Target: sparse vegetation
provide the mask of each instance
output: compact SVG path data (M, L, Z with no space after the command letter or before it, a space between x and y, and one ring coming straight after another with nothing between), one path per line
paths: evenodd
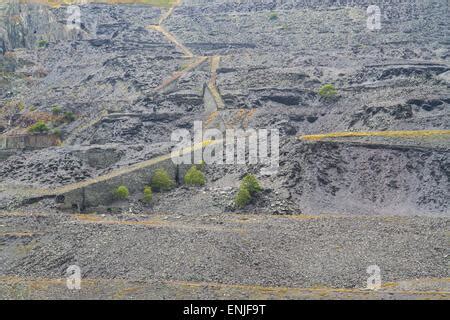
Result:
M48 47L48 42L45 40L39 40L37 43L38 48L44 48Z
M166 191L171 189L175 186L175 182L173 180L169 175L166 170L162 169L157 169L152 177L151 182L151 186L153 190L157 192Z
M33 133L44 133L49 131L49 129L46 123L42 121L38 121L33 125L28 128L28 132Z
M187 172L184 177L184 181L186 185L194 185L201 186L205 184L206 180L204 174L199 170L198 170L196 166L192 166Z
M148 186L144 188L143 194L144 194L143 198L143 202L147 203L147 204L151 203L153 199L153 195L152 188Z
M271 21L279 20L278 19L278 14L276 12L272 12L271 14L270 12L269 19Z
M63 115L64 121L68 122L68 123L72 122L76 120L76 117L74 113L70 111L65 111Z
M242 181L238 192L235 199L235 203L237 207L242 208L249 204L251 201L254 195L259 192L263 190L262 189L259 182L254 175L250 174L247 174Z
M333 84L325 84L319 89L318 94L322 97L326 99L329 99L334 97L337 95L337 91Z
M25 109L25 105L24 103L20 101L19 103L18 101L17 107L20 112L21 112Z
M52 105L51 111L53 115L60 115L62 112L62 108L60 106L56 105L54 105L53 107Z
M129 197L129 191L127 187L122 185L123 186L120 186L116 189L113 191L115 199L119 200L123 200Z
M56 137L60 138L62 137L62 133L60 129L57 128L52 131L52 132Z

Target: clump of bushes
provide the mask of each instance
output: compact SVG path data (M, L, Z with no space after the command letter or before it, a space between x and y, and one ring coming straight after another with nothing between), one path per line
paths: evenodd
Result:
M322 97L328 99L335 97L337 95L337 91L333 84L324 84L319 90L318 94Z
M33 133L44 133L49 131L49 127L47 125L44 121L37 121L37 122L28 128L28 132Z
M205 185L206 181L204 174L199 170L198 170L196 166L192 166L187 172L184 177L184 183L187 185L196 185L201 186Z
M249 204L253 198L255 194L262 191L262 188L259 182L255 176L251 174L247 174L242 181L238 192L235 199L235 203L237 207L242 208Z
M162 191L166 191L171 189L175 186L175 182L173 180L169 175L166 170L162 169L157 169L153 175L151 179L151 188L155 191L159 192Z
M123 186L120 186L116 189L113 191L115 199L119 200L123 200L129 197L129 191L127 187L122 185Z
M76 120L76 115L71 111L65 111L62 107L58 105L55 105L51 107L51 112L55 117L56 118L55 123L60 124L66 123L70 123Z
M148 204L152 202L153 196L152 188L148 186L146 187L145 187L143 192L144 196L143 197L143 201Z

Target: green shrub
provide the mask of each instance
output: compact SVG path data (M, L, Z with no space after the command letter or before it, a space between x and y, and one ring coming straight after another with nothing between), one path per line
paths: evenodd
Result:
M246 205L250 203L254 195L259 192L262 191L262 187L261 187L259 182L255 176L251 174L247 174L243 179L241 183L240 187L235 199L235 203L237 207L242 208L246 206Z
M269 16L269 20L272 21L278 20L278 14L274 12L272 12Z
M129 194L129 191L127 187L122 185L123 186L120 186L116 189L114 191L114 195L116 199L121 200L128 198Z
M60 115L62 112L62 108L59 106L56 105L52 107L51 110L52 114L55 115Z
M42 121L38 121L33 125L28 128L28 131L31 133L42 133L50 131L46 123Z
M46 48L48 46L48 42L45 40L40 40L37 42L37 46L40 48Z
M241 184L241 186L244 186L249 192L252 195L258 192L262 191L262 189L259 182L254 175L250 174L247 174L244 178Z
M242 208L249 204L251 200L251 195L249 191L246 187L241 185L235 199L235 203L237 207Z
M160 191L164 191L172 189L175 186L175 182L171 178L167 172L163 169L157 169L152 177L151 182L151 186L153 190L158 192Z
M64 111L63 117L65 121L70 123L71 122L75 121L76 118L73 112L67 111L65 113Z
M143 199L144 202L147 203L147 204L152 202L153 196L152 188L150 187L145 187L143 193L144 194Z
M333 84L324 84L319 90L319 92L318 92L321 97L327 98L331 98L336 96L337 95L337 91Z
M198 170L196 166L192 166L187 172L184 177L184 180L185 184L190 185L197 185L201 186L205 184L206 180L203 173L199 170Z

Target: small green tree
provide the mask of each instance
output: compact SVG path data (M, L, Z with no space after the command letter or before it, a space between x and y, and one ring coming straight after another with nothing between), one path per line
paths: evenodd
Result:
M325 98L327 99L335 97L337 95L337 91L333 84L325 84L320 88L318 92L320 96Z
M204 174L194 165L187 172L184 177L184 180L185 184L190 185L198 185L200 186L205 185L206 181Z
M244 178L241 184L241 186L245 186L245 187L249 192L252 195L258 192L262 191L262 189L259 182L255 176L251 174L247 174Z
M249 204L251 200L251 195L249 191L245 186L241 185L235 199L235 203L237 207L242 208Z
M148 204L152 202L153 196L152 188L148 186L146 187L145 187L143 192L144 196L143 197L143 201Z
M31 133L42 133L50 131L46 123L40 120L33 125L28 128L28 131Z
M123 200L129 197L129 191L127 187L122 185L123 186L120 186L116 189L114 191L114 195L117 200Z
M162 191L166 191L171 189L175 186L175 182L173 180L169 175L166 170L162 169L157 169L151 179L151 186L153 190L158 192Z

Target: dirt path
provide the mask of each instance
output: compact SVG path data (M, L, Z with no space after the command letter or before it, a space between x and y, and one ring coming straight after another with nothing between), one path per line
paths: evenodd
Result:
M165 299L169 297L176 297L176 299L203 299L207 298L214 299L252 299L261 300L274 299L319 300L323 299L370 300L385 300L398 299L421 300L448 300L450 292L406 290L395 290L385 287L375 291L358 289L314 288L286 287L234 285L206 282L149 280L144 282L136 282L125 279L112 279L90 278L82 279L80 292L67 289L65 278L26 278L10 276L8 277L0 277L0 296L4 299L41 299L45 298L56 299L74 298L91 299ZM434 279L424 279L421 281L437 281ZM449 280L436 279L441 282L448 282Z
M208 88L210 92L213 97L216 104L218 110L220 110L224 109L225 105L217 86L217 69L219 68L221 56L214 56L210 58L211 72L211 76L210 80L208 84Z
M300 136L299 139L304 140L315 141L330 138L336 138L359 137L382 137L393 138L397 137L401 138L408 137L416 138L417 137L422 137L445 136L450 135L450 130L405 130L401 131L383 131L361 132L340 132Z

